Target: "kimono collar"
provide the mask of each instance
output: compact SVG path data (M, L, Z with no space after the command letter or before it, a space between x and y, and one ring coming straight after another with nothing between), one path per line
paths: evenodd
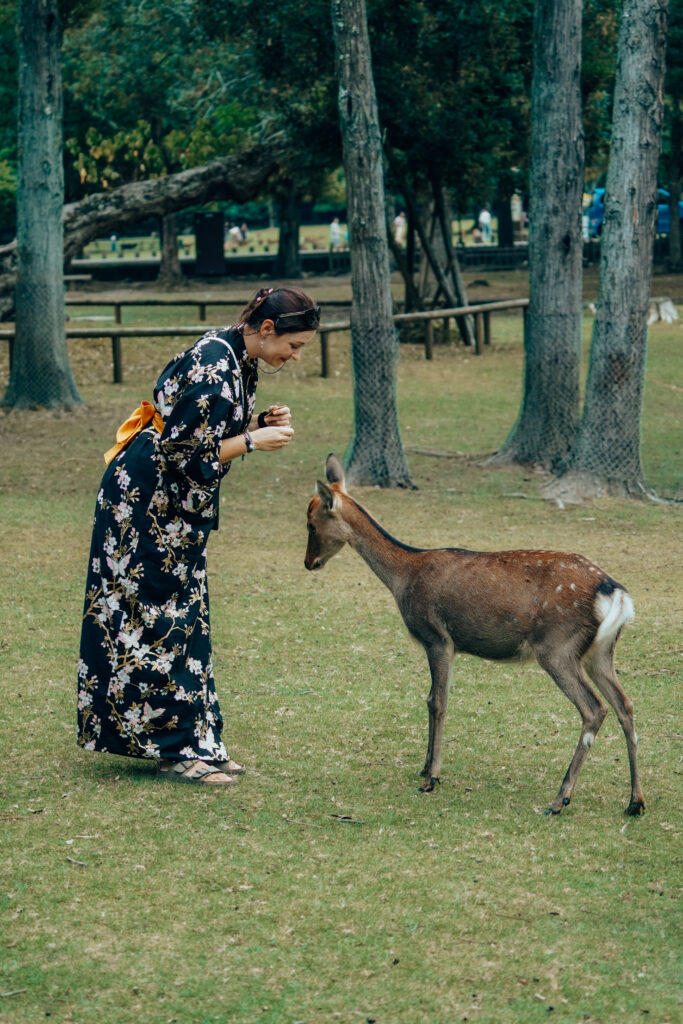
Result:
M238 362L253 366L257 365L257 359L251 359L248 354L242 332L232 328L230 334L230 344L234 352Z

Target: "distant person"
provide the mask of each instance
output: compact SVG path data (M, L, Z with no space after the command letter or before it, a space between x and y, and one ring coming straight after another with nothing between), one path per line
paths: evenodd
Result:
M338 217L334 217L330 225L330 248L334 253L340 249L341 241L341 225Z
M398 215L395 218L393 223L394 227L394 237L397 244L402 246L404 241L406 229L406 219L404 211L400 211Z
M234 244L241 245L241 234L239 226L237 224L233 224L230 228L228 232L228 240Z
M111 253L116 254L118 250L118 237L116 233L112 233L110 237L110 249Z
M246 244L249 235L248 228L246 222L243 222L240 227L240 235L242 244Z
M482 242L492 242L492 222L490 210L488 204L482 208L479 214L478 223L481 234Z

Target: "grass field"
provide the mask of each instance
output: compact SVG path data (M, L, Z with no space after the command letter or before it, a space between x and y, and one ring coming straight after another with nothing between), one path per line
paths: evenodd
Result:
M427 743L427 660L408 639L390 595L355 554L346 549L318 575L303 570L306 507L328 451L344 452L353 416L347 338L334 336L331 379L321 380L316 342L300 363L259 384L258 408L280 399L291 405L296 433L289 449L236 463L223 488L221 527L208 546L216 676L231 754L249 766L238 787L224 793L158 784L151 764L82 752L75 744L75 671L91 519L105 450L117 425L149 392L159 370L179 346L171 341L124 342L125 384L113 387L107 343L69 343L84 406L71 416L37 412L0 415L2 532L0 661L2 676L0 1020L3 1024L46 1021L68 1024L279 1024L375 1021L379 1024L490 1024L668 1022L680 1021L680 769L681 623L680 513L674 506L607 500L561 510L538 499L544 477L516 470L490 471L468 456L490 452L502 443L518 411L522 365L519 315L494 321L494 345L477 359L455 345L438 347L430 364L417 346L402 345L398 376L401 429L417 491L408 493L363 489L354 493L391 533L410 544L492 549L537 546L582 551L630 588L637 618L619 643L617 661L622 683L635 705L647 813L639 820L622 816L629 794L626 746L614 714L609 715L584 767L572 804L558 819L541 813L559 786L579 734L578 714L537 666L498 665L463 659L456 665L445 735L443 785L430 797L416 792ZM650 483L668 495L681 489L681 327L656 324L651 328L642 454ZM152 322L180 323L178 310L155 311ZM334 285L308 283L317 297L330 299ZM426 449L452 454L441 458L416 453Z

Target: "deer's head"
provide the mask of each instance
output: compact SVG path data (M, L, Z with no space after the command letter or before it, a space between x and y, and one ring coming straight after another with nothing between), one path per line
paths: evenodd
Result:
M337 553L350 538L350 530L342 515L342 507L343 497L346 493L344 471L340 461L333 453L327 458L325 467L327 482L318 480L315 494L308 506L308 539L305 560L305 565L308 570L320 569Z

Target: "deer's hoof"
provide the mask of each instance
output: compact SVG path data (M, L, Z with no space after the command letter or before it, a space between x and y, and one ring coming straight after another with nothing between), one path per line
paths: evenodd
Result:
M624 812L627 816L637 816L642 815L645 811L645 806L643 800L639 800L635 801L632 800Z
M561 813L562 808L555 808L551 806L545 810L544 814L547 816L555 816Z
M436 786L441 784L440 778L436 777L430 776L428 781L423 786L419 787L419 792L428 793L433 792Z

